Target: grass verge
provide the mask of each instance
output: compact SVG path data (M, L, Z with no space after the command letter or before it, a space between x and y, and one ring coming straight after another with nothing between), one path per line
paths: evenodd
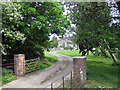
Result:
M51 66L57 61L57 57L53 55L46 51L45 52L45 58L41 61L40 62L40 70L42 70Z
M106 58L102 56L97 56L90 54L91 55L87 55L87 78L85 86L87 88L96 88L100 87L109 88L117 88L118 86L118 66L112 66L113 62L112 58ZM81 56L81 54L79 54L79 50L62 50L64 51L57 52L57 53L73 57L77 56Z

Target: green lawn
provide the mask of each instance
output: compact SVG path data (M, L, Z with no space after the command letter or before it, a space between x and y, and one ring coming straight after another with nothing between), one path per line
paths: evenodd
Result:
M100 87L104 87L108 88L112 87L113 88L117 88L118 86L118 66L112 66L113 61L112 58L106 58L102 56L95 56L91 54L89 55L87 55L87 77L86 86L87 88L91 88L96 87L96 88L100 86ZM64 51L57 52L57 53L73 57L82 55L78 53L80 51L78 50L62 50Z

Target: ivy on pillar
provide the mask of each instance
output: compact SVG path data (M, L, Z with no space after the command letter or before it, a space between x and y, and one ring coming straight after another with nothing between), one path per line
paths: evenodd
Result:
M21 76L24 75L25 69L25 55L23 54L14 54L14 71L17 76Z
M84 86L86 78L86 56L76 56L78 57L73 57L73 70L74 74L73 79L73 84L75 88L84 88Z

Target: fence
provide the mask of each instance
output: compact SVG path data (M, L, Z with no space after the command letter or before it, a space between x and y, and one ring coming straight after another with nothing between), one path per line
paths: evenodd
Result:
M5 63L3 61L2 66L3 68L12 69L16 75L20 76L30 72L35 71L40 69L40 59L38 58L27 60L25 60L25 55L23 54L15 54L14 57L14 59L13 59L6 60L11 62Z
M6 62L2 62L2 68L6 68L11 69L14 71L14 61L13 63L14 59L10 59L6 60L11 62L4 63Z
M28 73L33 71L40 70L40 59L38 58L34 58L36 59L25 60L25 73Z
M70 84L67 86L72 88L72 84L75 88L83 88L84 86L84 85L86 78L86 57L74 57L73 60L73 72L72 70L71 74L65 75L67 76L62 77L55 81L51 83L47 86L44 88L50 88L51 86L51 90L53 88L58 88L56 87L60 88L63 88L64 90L65 85ZM25 62L25 55L23 54L18 54L14 55L14 71L16 75L20 76L25 74L26 73L34 71L40 69L40 59L36 58L37 59L26 60Z
M51 90L53 90L54 88L54 90L58 88L63 88L63 89L64 90L64 88L69 88L73 88L73 71L70 72L70 73L62 77L51 83L44 88L43 89L43 90L47 90L47 88L51 88Z
M64 88L62 89L67 88L73 88L73 71L71 71L71 73L67 75L62 77L62 84L57 88Z
M53 90L54 87L54 89L57 88L63 88L63 89L64 90L64 88L80 88L84 88L84 86L86 78L86 57L74 57L73 60L73 70L70 74L66 75L51 83L44 88L44 90L47 88L51 88L51 90Z

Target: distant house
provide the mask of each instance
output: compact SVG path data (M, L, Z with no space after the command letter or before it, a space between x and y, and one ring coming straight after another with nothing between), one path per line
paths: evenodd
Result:
M67 36L69 37L62 37L64 38L60 37L60 41L58 43L58 47L62 47L60 46L67 47L72 47L74 49L78 48L77 47L77 45L74 45L72 41L71 40L71 36Z

